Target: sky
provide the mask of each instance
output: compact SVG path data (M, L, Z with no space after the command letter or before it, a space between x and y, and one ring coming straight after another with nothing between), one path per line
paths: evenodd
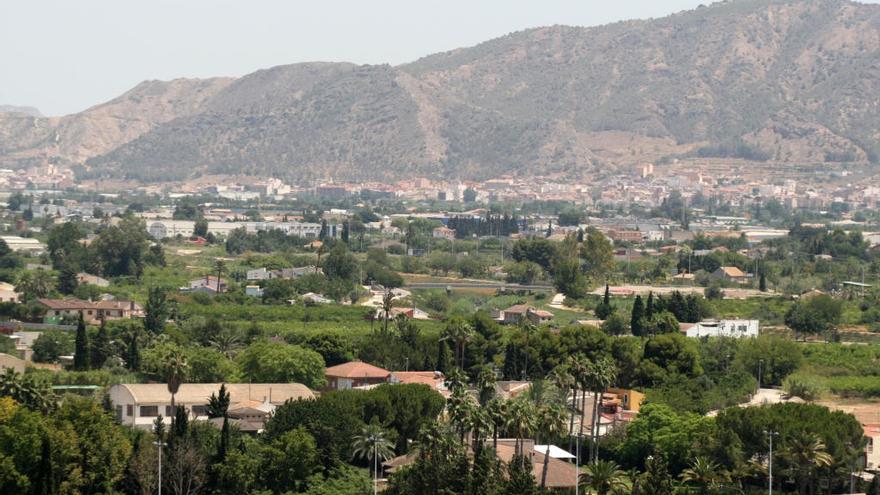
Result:
M521 29L556 24L591 26L627 19L660 17L700 5L700 0L207 0L0 0L0 104L34 106L48 116L73 113L113 98L145 80L190 77L239 76L270 66L309 61L345 61L368 64L401 64L429 54L468 46Z

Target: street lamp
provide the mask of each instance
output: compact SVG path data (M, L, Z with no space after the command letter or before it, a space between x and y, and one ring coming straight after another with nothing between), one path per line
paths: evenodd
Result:
M762 384L762 374L764 362L764 359L759 359L758 366L758 388L759 392Z
M768 430L764 430L764 434L768 435L769 439L769 447L768 466L769 484L769 488L768 495L772 495L773 483L773 472L772 467L773 457L772 459L773 451L773 437L779 435L778 431Z
M158 452L158 495L162 495L162 449L168 444L159 440L152 443L157 446Z

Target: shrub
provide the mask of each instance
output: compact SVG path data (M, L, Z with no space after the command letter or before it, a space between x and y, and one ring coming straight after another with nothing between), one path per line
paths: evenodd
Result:
M827 390L821 379L811 375L800 373L795 373L787 377L784 381L782 386L787 395L791 397L799 397L807 401L813 401L819 399Z

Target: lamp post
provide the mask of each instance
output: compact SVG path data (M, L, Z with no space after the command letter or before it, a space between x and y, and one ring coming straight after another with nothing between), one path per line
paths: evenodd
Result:
M758 366L758 388L759 392L762 384L762 376L764 361L764 359L759 359Z
M158 452L158 495L162 495L162 449L168 444L159 440L152 443L157 446Z
M575 488L575 495L579 495L579 477L580 473L579 471L580 441L580 434L576 434L576 455L575 453L576 460L576 473Z
M768 466L769 484L768 495L772 495L773 485L773 457L772 459L773 452L773 437L779 435L779 433L775 431L769 430L764 430L764 432L769 438L769 445Z

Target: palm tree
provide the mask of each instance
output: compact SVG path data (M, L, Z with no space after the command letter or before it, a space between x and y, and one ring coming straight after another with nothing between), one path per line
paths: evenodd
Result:
M816 473L819 469L830 466L834 460L828 452L825 444L817 435L802 433L791 438L783 452L782 456L789 466L788 470L794 479L799 480L799 491L802 495L807 493L807 488L812 485Z
M598 441L600 430L600 418L601 398L607 388L613 384L617 376L616 364L607 357L603 357L593 363L588 368L588 380L593 393L594 406L592 416L590 454L590 458L592 462L598 461Z
M524 366L522 372L522 379L526 380L528 376L528 368L529 364L528 360L529 356L529 346L533 335L537 332L537 328L530 320L526 319L520 323L520 329L523 333L526 339L524 354Z
M219 294L220 292L221 277L225 270L226 266L224 260L219 258L215 261L214 268L216 275L217 279L216 286L216 293Z
M680 478L684 484L697 486L700 494L706 494L718 488L727 481L728 477L727 473L716 463L704 457L696 457L689 467L681 473Z
M515 437L515 450L518 455L523 455L523 440L534 432L535 425L535 413L533 404L525 400L514 400L508 410L507 427L510 432L514 433Z
M367 460L371 462L373 470L374 490L375 495L378 490L378 464L380 457L383 461L393 456L393 444L387 437L386 431L377 424L368 424L363 427L358 435L353 438L352 451L353 458L358 458Z
M542 471L541 484L541 490L545 489L550 457L550 441L560 435L565 430L566 416L565 408L559 405L545 405L540 408L536 418L537 428L544 436L544 441L546 442L544 462Z
M382 299L383 325L384 334L387 335L388 333L388 326L391 312L394 306L394 295L390 290L386 289Z
M495 374L490 368L483 368L477 376L477 381L478 399L481 406L486 406L496 395L496 379Z
M569 441L568 450L571 451L572 447L572 438L573 434L576 397L576 389L577 383L572 370L572 359L570 356L564 363L554 368L551 374L551 380L563 395L565 399L564 404L569 408L570 414L568 432Z
M221 331L212 337L209 341L210 346L214 348L228 358L232 358L241 346L239 336L234 330L224 327Z
M464 368L464 350L466 341L469 340L473 333L473 329L467 322L460 318L453 318L446 326L443 333L442 339L451 340L454 344L454 360L456 365L460 368Z
M497 450L498 430L506 425L508 417L509 403L505 400L496 396L488 402L485 407L489 415L490 420L492 424L493 448Z
M579 484L584 486L597 495L606 495L610 493L617 493L628 488L629 484L626 473L617 464L612 461L599 461L586 467L584 472L580 474Z
M188 370L188 366L184 354L179 350L174 350L169 352L165 359L165 366L164 370L168 392L171 394L171 410L175 411L175 396L186 377Z

